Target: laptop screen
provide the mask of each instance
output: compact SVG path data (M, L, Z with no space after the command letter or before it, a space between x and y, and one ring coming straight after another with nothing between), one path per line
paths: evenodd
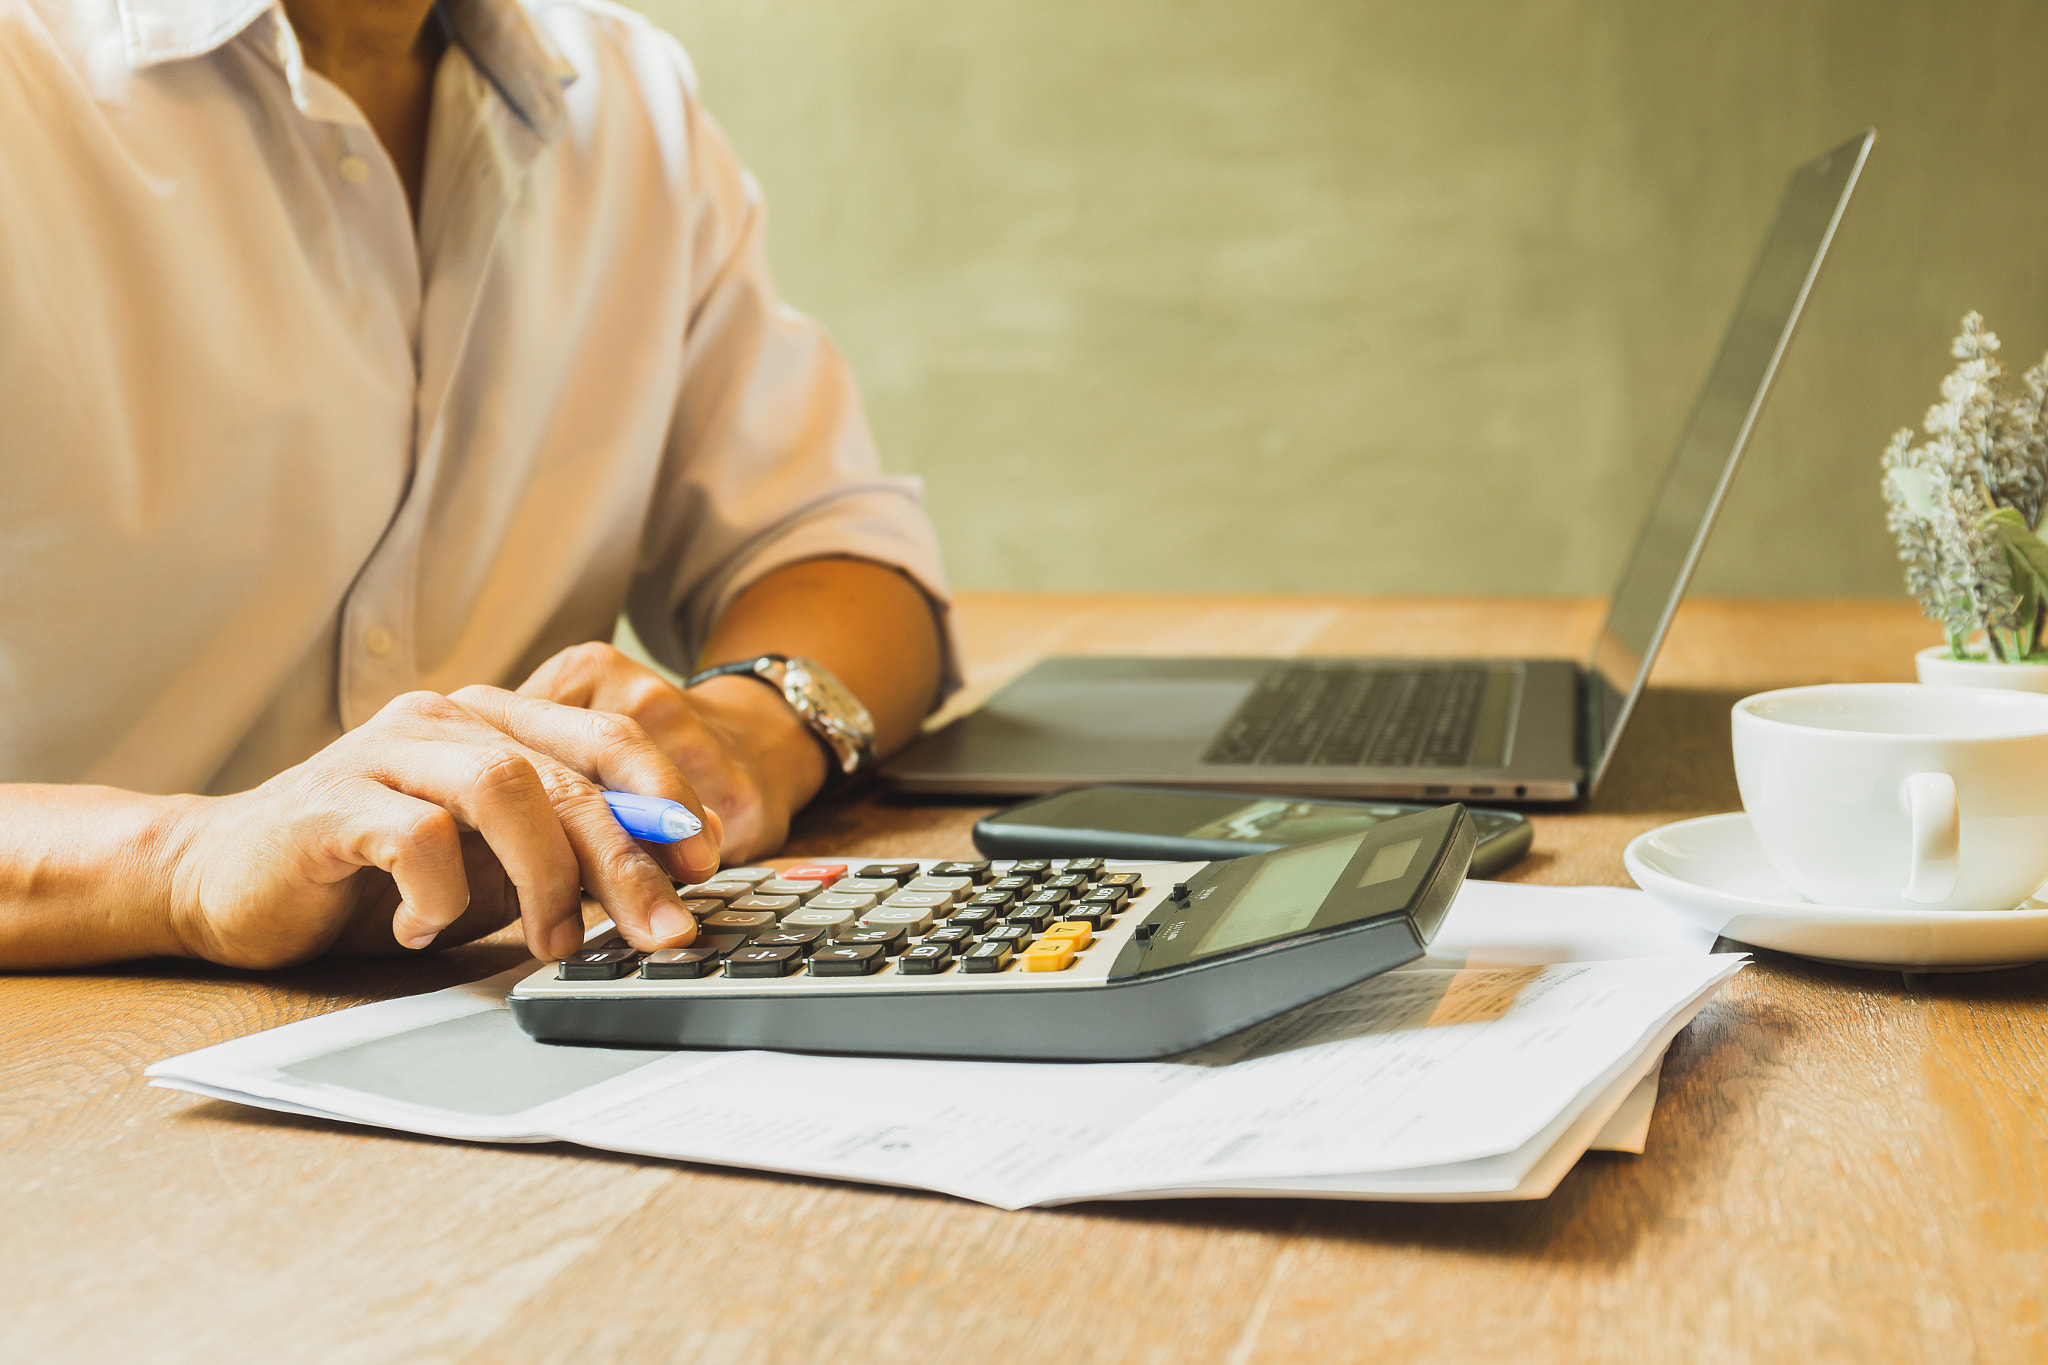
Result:
M1800 168L1793 176L1706 383L1691 414L1617 588L1587 671L1587 753L1593 758L1587 792L1599 783L1684 591L1875 136L1871 129Z

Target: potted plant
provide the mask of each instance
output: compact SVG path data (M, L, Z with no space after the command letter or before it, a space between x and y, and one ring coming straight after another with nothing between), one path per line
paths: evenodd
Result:
M1910 428L1896 432L1883 458L1887 524L1897 538L1909 589L1945 632L1948 644L1921 651L1916 659L1922 683L2006 687L2048 692L2048 547L2038 534L2048 502L2048 358L2022 374L2020 394L2001 392L2005 370L1995 357L2000 343L1975 311L1966 316L1951 351L1960 363L1941 385L1942 401L1930 408L1922 424L1928 439L1915 446Z

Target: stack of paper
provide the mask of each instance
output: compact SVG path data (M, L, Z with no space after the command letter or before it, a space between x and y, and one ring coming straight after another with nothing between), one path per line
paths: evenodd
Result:
M1705 956L1713 941L1637 892L1605 888L1538 888L1472 881L1461 892L1428 958L1184 1056L1158 1063L1028 1064L557 1047L532 1042L513 1023L503 995L530 967L455 989L341 1011L178 1057L149 1068L155 1084L263 1107L462 1139L523 1142L558 1140L654 1156L939 1190L1008 1208L1100 1198L1271 1195L1427 1200L1542 1198L1593 1144L1640 1152L1664 1047L1746 961L1741 955Z

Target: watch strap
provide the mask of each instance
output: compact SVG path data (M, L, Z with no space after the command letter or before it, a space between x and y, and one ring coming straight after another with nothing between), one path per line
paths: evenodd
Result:
M682 685L687 690L713 678L724 676L752 676L780 691L780 687L768 673L769 666L788 663L786 656L765 654L710 667L689 675Z

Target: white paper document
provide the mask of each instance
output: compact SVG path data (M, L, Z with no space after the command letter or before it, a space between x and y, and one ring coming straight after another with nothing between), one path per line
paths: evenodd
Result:
M1461 892L1428 960L1355 986L1187 1055L1152 1063L1043 1064L565 1047L535 1043L516 1027L503 996L528 968L463 987L341 1011L202 1050L149 1068L155 1083L232 1101L454 1138L523 1142L557 1140L660 1157L938 1190L1008 1208L1099 1198L1260 1195L1442 1200L1536 1198L1548 1193L1596 1138L1640 1151L1664 1047L1746 961L1741 955L1704 956L1710 946L1639 892L1534 888L1473 881ZM1608 949L1599 960L1558 960L1557 954Z

